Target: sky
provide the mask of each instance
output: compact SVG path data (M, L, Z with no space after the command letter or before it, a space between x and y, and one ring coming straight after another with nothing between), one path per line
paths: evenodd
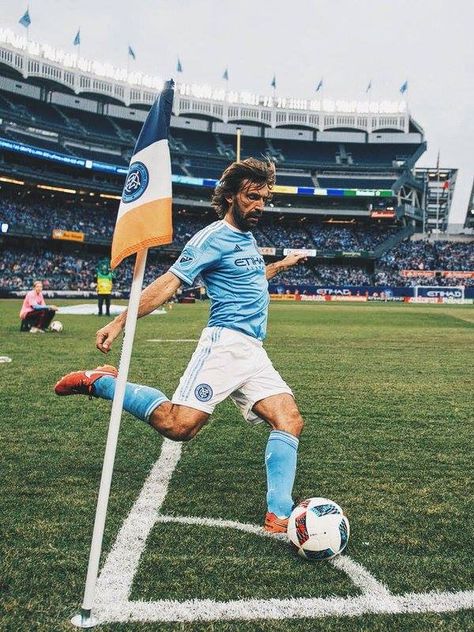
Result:
M32 23L29 30L30 39L72 52L74 36L81 27L81 56L126 67L129 44L137 55L129 67L153 75L176 77L177 58L181 61L183 72L178 78L187 82L224 86L222 75L228 67L230 89L247 90L272 95L271 80L276 75L277 95L313 98L319 79L324 78L324 98L366 100L366 87L372 81L371 100L401 100L399 88L407 79L408 89L406 96L411 114L424 130L429 147L416 166L435 166L439 151L441 167L453 167L459 170L450 223L463 223L473 181L474 104L474 0L242 0L28 0L0 0L0 25L23 35L26 29L17 23L28 6Z

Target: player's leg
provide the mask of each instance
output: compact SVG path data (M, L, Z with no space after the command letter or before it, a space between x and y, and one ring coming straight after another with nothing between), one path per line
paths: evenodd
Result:
M106 314L108 316L110 316L110 310L111 300L110 295L105 295Z
M207 421L210 415L205 412L181 405L174 404L158 389L151 387L127 382L124 399L124 409L139 419L147 423L165 437L178 441L187 441L194 437ZM94 383L92 394L97 397L112 400L115 392L116 376L102 376Z
M174 404L169 401L165 401L154 410L150 416L148 422L154 429L167 438L178 441L187 441L193 438L208 421L210 414L199 410L178 404Z
M101 316L102 316L103 312L103 300L104 302L103 295L98 294L98 315Z
M296 470L299 439L304 423L293 396L287 393L282 393L267 397L255 403L251 410L259 417L267 422L272 428L268 440L265 453L265 459L267 478L267 505L268 509L265 522L265 528L272 531L286 531L287 521L293 506L292 493Z
M152 387L126 382L123 408L128 412L151 426L166 437L175 440L182 441L191 439L207 421L209 417L209 413L194 409L189 407L172 404L166 396L158 389ZM58 381L55 387L56 394L61 395L85 394L90 396L108 400L113 400L116 386L117 369L109 365L104 365L93 370L73 372L65 376Z
M287 521L293 506L292 491L296 470L298 442L303 426L303 420L296 404L291 390L273 366L263 347L255 344L250 355L252 366L252 370L248 379L231 397L240 409L245 419L251 423L258 423L264 421L270 425L271 429L265 452L265 461L267 477L267 512L264 526L268 531L281 532L286 531Z

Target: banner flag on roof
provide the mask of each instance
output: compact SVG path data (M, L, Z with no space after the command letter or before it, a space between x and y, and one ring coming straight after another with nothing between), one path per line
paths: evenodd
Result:
M316 92L320 92L319 91L323 86L323 79L320 79L320 80L316 88Z
M368 84L366 89L366 93L367 93L371 90L372 86L372 81L370 80Z
M226 68L223 74L223 77L222 78L227 81L229 80L229 77L228 68Z
M128 54L134 61L136 58L136 56L134 51L130 45L128 47Z
M272 80L271 84L270 84L272 88L276 89L276 76L274 75Z
M172 242L172 201L171 164L168 137L174 92L174 82L170 79L153 105L142 128L132 156L122 195L112 242L111 267L115 268L124 258L144 249Z
M80 30L79 28L74 39L73 44L75 46L80 46L81 41L80 40Z
M178 57L177 62L177 66L176 70L178 73L182 73L183 72L183 68L180 60Z
M23 15L19 20L19 24L20 24L26 28L28 28L29 27L31 23L31 19L29 14L29 10L27 7L27 9Z
M400 89L400 93L403 94L407 91L408 87L408 82L407 80L401 85Z

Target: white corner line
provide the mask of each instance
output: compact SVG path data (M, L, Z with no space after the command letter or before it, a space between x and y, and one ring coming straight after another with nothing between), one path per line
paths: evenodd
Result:
M155 524L158 514L167 494L169 482L181 455L182 444L164 438L160 456L152 468L137 499L124 522L119 532L98 579L96 589L96 603L107 602L127 602L135 574L149 534Z
M258 620L269 619L314 618L330 616L356 616L372 613L393 613L450 612L474 607L474 591L413 593L402 595L393 595L361 565L346 556L339 556L330 562L338 569L346 573L353 582L362 592L361 596L349 597L230 600L226 602L216 602L210 599L182 601L160 600L152 602L129 601L132 583L149 535L156 522L188 524L235 529L255 535L286 541L286 535L268 534L260 526L233 521L209 518L162 515L159 512L167 494L170 480L181 455L182 444L164 439L160 456L152 468L137 499L122 526L98 579L94 612L101 622L183 622L229 620Z
M352 617L368 614L401 614L432 612L441 613L474 608L474 591L462 591L457 593L447 592L411 593L399 596L391 596L389 600L370 594L353 597L269 599L264 600L250 599L217 602L210 600L189 600L181 602L166 600L151 602L134 601L123 603L110 603L96 612L101 623L127 622L195 622L231 620L273 620L311 618L319 618L331 616Z

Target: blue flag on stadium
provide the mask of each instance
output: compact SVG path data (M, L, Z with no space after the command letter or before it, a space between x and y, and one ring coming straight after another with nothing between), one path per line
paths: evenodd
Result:
M223 74L223 77L222 78L227 81L229 80L229 76L228 69L226 68Z
M366 89L366 93L367 93L371 90L372 86L372 84L371 80L370 80L368 85Z
M271 87L275 89L276 89L276 76L274 75L271 83Z
M19 20L19 24L20 24L26 28L28 28L29 27L31 23L31 19L29 14L29 10L27 7L27 9L23 15Z
M128 47L128 54L134 61L136 58L136 56L134 51L130 45Z
M182 73L183 71L182 65L179 58L177 60L177 69L176 67L177 72Z
M401 85L400 89L400 93L403 94L407 91L408 87L408 82L407 80Z
M81 41L80 40L80 30L79 28L74 39L73 44L75 46L80 46Z
M321 79L318 84L316 88L316 92L320 92L319 91L323 86L323 79Z

